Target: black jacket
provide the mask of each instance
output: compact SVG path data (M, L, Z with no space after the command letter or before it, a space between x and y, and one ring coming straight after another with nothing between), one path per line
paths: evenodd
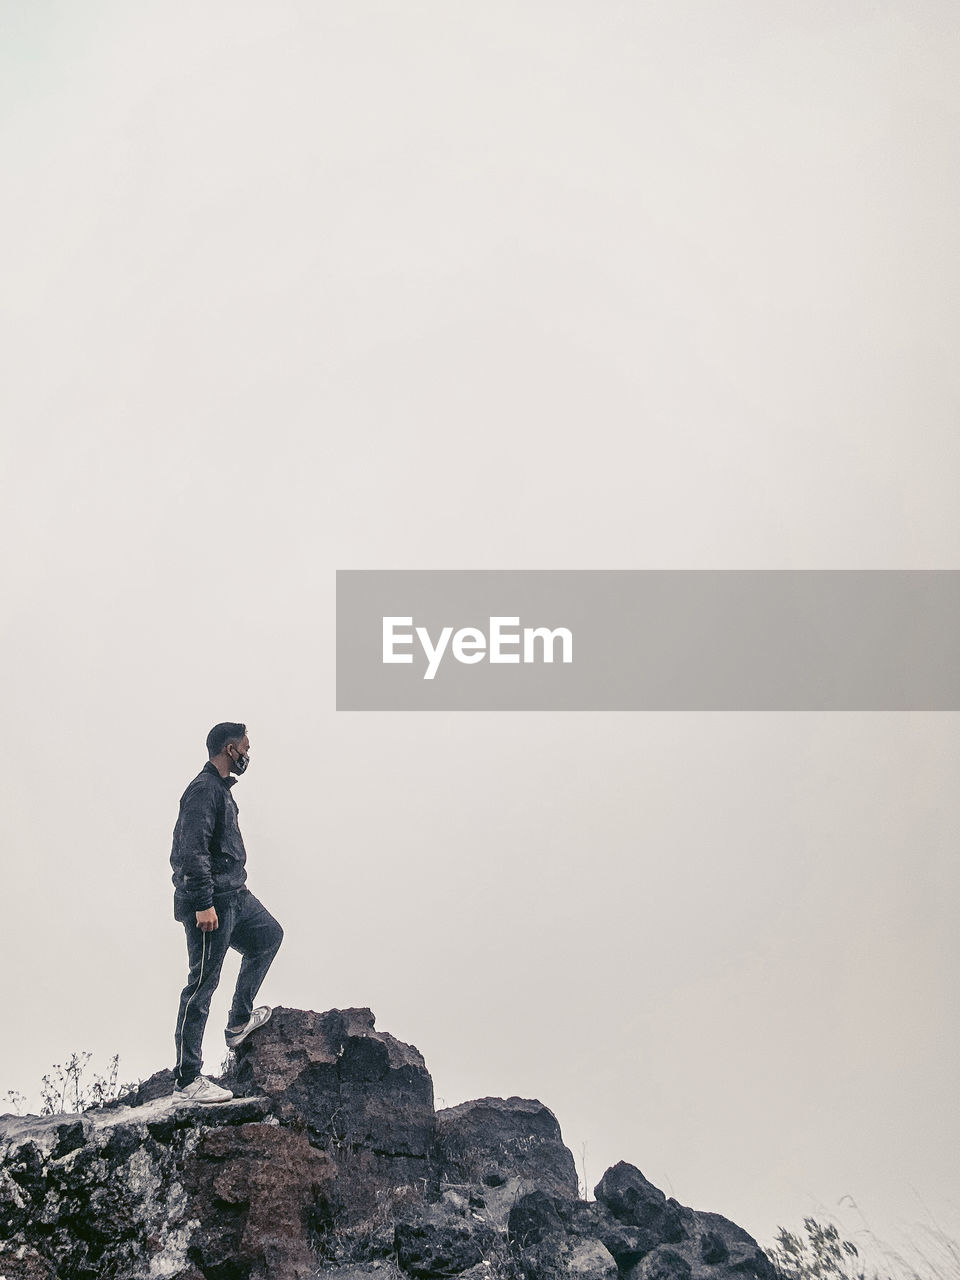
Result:
M177 919L188 918L191 914L215 906L215 899L234 892L246 883L246 854L238 823L238 808L231 791L236 779L232 777L224 778L209 760L181 796L179 814L174 830L170 861L173 869L174 913Z

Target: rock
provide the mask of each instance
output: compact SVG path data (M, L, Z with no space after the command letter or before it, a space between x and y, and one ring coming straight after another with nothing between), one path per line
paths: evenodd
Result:
M376 1030L374 1016L369 1009L332 1010L325 1013L277 1008L268 1024L239 1048L234 1072L238 1086L244 1093L257 1091L268 1096L281 1122L304 1125L312 1143L327 1152L336 1164L338 1176L334 1194L334 1211L341 1224L361 1222L383 1211L406 1187L424 1197L436 1190L435 1146L436 1130L432 1080L417 1049Z
M519 1198L511 1210L508 1222L509 1237L525 1273L530 1277L548 1276L557 1271L576 1273L581 1269L592 1276L615 1275L632 1267L643 1254L637 1229L620 1223L601 1204L551 1197L537 1191Z
M446 1216L438 1205L432 1211L428 1210L415 1221L402 1221L397 1224L395 1238L398 1264L404 1272L421 1280L456 1275L480 1264L493 1243L493 1231L489 1228L452 1215Z
M376 1029L374 1016L369 1009L333 1010L321 1013L276 1007L268 1024L238 1048L235 1075L242 1092L264 1094L283 1123L304 1125L313 1144L326 1151L338 1166L337 1211L343 1220L356 1221L377 1211L379 1203L399 1186L417 1187L423 1196L437 1190L435 1161L436 1123L432 1081L419 1051Z
M607 1170L595 1190L596 1199L620 1222L638 1229L639 1241L646 1253L661 1244L677 1242L685 1237L682 1207L649 1182L636 1167L624 1161Z
M315 1274L323 1280L406 1280L394 1262L373 1261L373 1262L328 1266L323 1267Z
M597 1188L600 1214L593 1232L614 1255L621 1273L631 1280L691 1280L736 1280L737 1276L768 1280L776 1280L776 1273L765 1253L748 1233L719 1215L695 1212L666 1197L633 1166L622 1163L607 1171Z
M596 1221L595 1206L555 1199L535 1190L518 1200L509 1216L509 1239L520 1268L528 1280L550 1280L559 1275L579 1276L584 1280L615 1280L618 1274L617 1262L609 1250L592 1232Z
M510 1177L498 1185L491 1187L478 1183L469 1190L469 1202L471 1213L505 1235L510 1211L524 1192L524 1185L517 1177Z
M465 1197L458 1192L452 1189L447 1189L442 1192L441 1197L443 1201L449 1208L460 1216L464 1216L469 1210L471 1206L471 1201L469 1197Z
M727 1273L732 1276L750 1276L755 1277L759 1280L777 1280L777 1271L768 1257L758 1245L754 1248L741 1248L730 1255L726 1265Z
M521 1250L540 1244L550 1237L561 1235L565 1232L564 1223L552 1197L538 1189L519 1198L509 1213L508 1224L508 1234L511 1241Z
M271 1098L278 1117L303 1120L314 1135L333 1145L360 1146L389 1157L425 1159L432 1154L437 1132L432 1080L418 1050L374 1029L374 1016L369 1009L330 1010L324 1014L278 1007L267 1025L238 1048L236 1074L245 1092L259 1092Z
M713 1268L711 1280L719 1280L722 1275L729 1278L754 1276L759 1280L777 1280L776 1269L758 1243L749 1233L721 1215L702 1211L689 1211L692 1219L691 1236L696 1242L696 1251L691 1250L686 1254L694 1264L698 1261Z
M618 1268L612 1255L598 1240L584 1240L572 1246L567 1254L561 1259L566 1273L582 1280L615 1280L618 1275Z
M510 1176L519 1179L526 1191L538 1189L549 1195L576 1198L579 1187L573 1155L563 1143L559 1124L551 1111L538 1100L511 1097L479 1099L437 1112L439 1155L442 1175L447 1181L469 1183L481 1181L489 1186L502 1185Z
M120 1106L142 1106L159 1098L171 1096L175 1085L175 1072L169 1067L156 1072L147 1079L140 1082L136 1089L117 1101L105 1104L107 1108L115 1109Z
M193 1234L187 1254L206 1276L228 1266L236 1273L303 1280L314 1275L317 1261L311 1245L326 1216L326 1194L334 1174L329 1157L311 1147L305 1135L279 1126L245 1124L240 1126L206 1130L184 1169L184 1188L190 1204L190 1215L200 1220L201 1229Z
M489 1259L484 1259L481 1262L461 1273L460 1280L494 1280L494 1276L499 1276L501 1272L495 1272Z
M681 1205L652 1185L635 1166L622 1162L607 1171L595 1190L600 1211L593 1233L614 1255L621 1273L631 1280L688 1280L693 1275L700 1280L734 1280L738 1277L753 1277L757 1280L776 1280L775 1269L752 1236L720 1215L695 1211Z
M667 1245L660 1245L645 1256L629 1273L630 1280L690 1280L692 1269L690 1262L678 1251Z
M266 1099L242 1099L212 1106L178 1106L168 1097L140 1106L93 1110L78 1117L9 1117L0 1122L0 1235L8 1237L3 1266L12 1250L24 1250L16 1268L28 1280L43 1276L42 1265L51 1267L49 1275L91 1280L104 1276L133 1280L149 1275L177 1280L204 1280L198 1261L232 1251L243 1258L248 1277L311 1275L315 1264L309 1249L328 1174L325 1157L311 1148L304 1137L266 1118ZM294 1270L309 1256L310 1270ZM285 1270L269 1270L280 1257ZM4 1273L12 1280L13 1264Z
M722 1236L716 1230L709 1230L700 1233L699 1240L699 1249L701 1261L709 1265L715 1265L726 1262L729 1257L729 1250Z
M521 1270L528 1280L547 1280L561 1274L581 1275L586 1280L608 1280L618 1274L616 1262L611 1253L595 1235L596 1206L549 1196L537 1189L519 1198L511 1210L508 1222L508 1237Z
M30 1246L24 1245L15 1246L11 1243L0 1240L0 1280L56 1280L56 1274L52 1263Z
M639 1229L620 1222L602 1205L589 1206L595 1210L595 1224L593 1230L596 1237L612 1255L620 1271L627 1271L639 1261L646 1251L646 1242L644 1234Z

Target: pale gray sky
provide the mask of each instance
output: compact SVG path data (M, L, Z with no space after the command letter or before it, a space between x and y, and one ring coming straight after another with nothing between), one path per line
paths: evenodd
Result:
M553 1108L592 1185L620 1157L686 1203L726 1213L762 1238L849 1194L885 1238L931 1213L960 1235L957 962L959 724L956 715L338 714L334 711L334 570L345 568L958 568L959 16L951 3L367 3L0 3L0 233L4 713L1 790L5 1034L0 1086L35 1093L42 1072L76 1048L119 1054L127 1077L169 1065L185 947L170 910L168 851L179 794L202 764L209 725L233 717L249 723L253 764L237 787L252 886L288 931L263 998L300 1007L371 1005L381 1027L421 1048L444 1104L486 1094L537 1095ZM220 1062L227 978L209 1021L207 1067Z

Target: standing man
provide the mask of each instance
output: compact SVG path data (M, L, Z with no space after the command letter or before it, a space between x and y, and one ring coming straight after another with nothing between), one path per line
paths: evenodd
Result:
M272 1011L268 1005L253 1009L254 1000L282 940L283 928L246 887L246 854L238 823L238 808L231 789L248 766L250 745L244 723L224 722L213 727L205 740L209 759L184 792L174 832L171 859L174 887L174 917L185 926L189 969L188 981L182 992L175 1035L177 1060L174 1098L194 1102L222 1102L234 1095L200 1074L202 1042L210 1004L228 947L240 952L242 960L225 1035L227 1047L234 1048L269 1019Z

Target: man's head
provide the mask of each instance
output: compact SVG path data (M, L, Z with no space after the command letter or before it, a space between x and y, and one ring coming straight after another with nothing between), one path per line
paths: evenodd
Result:
M249 762L250 744L245 725L237 722L223 722L213 727L207 735L206 744L209 757L224 778L231 772L239 775L244 772Z

